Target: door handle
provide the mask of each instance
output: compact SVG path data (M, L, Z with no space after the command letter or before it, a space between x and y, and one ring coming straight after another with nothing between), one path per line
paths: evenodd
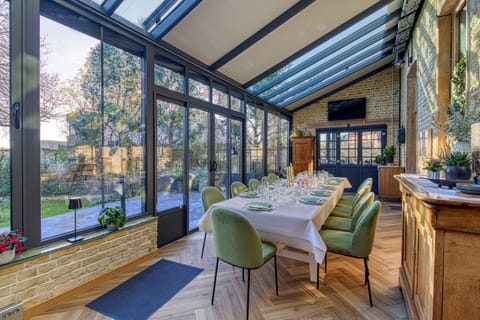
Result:
M20 127L20 102L15 102L12 107L13 111L12 113L13 119L13 125L15 129L19 129Z

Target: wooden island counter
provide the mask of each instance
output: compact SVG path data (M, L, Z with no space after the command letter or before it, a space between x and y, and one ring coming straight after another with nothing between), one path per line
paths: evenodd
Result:
M403 231L402 236L402 258L400 272L400 285L410 319L480 319L480 196L464 194L455 189L450 190L446 187L440 188L435 184L424 178L414 175L402 175L394 176L399 181L402 194Z

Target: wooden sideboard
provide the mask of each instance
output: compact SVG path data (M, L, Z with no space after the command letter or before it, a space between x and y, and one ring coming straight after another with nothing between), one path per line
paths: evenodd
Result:
M378 166L378 192L380 197L390 197L399 199L401 198L401 194L398 181L393 176L401 174L405 172L404 167L394 166Z
M480 196L473 196L460 193L456 190L440 189L434 184L427 180L411 175L402 175L394 177L399 181L402 194L403 229L402 238L402 256L400 272L400 285L410 319L480 319Z
M292 163L295 176L300 172L308 170L308 164L313 161L315 169L315 152L314 154L315 146L315 136L303 136L301 137L295 137L291 139L292 143Z

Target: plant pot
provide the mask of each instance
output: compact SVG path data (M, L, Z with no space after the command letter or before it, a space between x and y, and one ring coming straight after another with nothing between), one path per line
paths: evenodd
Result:
M440 171L427 171L427 177L428 179L432 179L436 180L440 179Z
M107 226L107 230L112 231L114 231L118 229L119 228L117 224L108 224Z
M11 262L15 257L15 248L8 250L0 254L0 265L3 264L5 264Z
M472 175L471 168L470 166L458 167L460 166L446 166L445 171L445 178L448 180L470 180Z

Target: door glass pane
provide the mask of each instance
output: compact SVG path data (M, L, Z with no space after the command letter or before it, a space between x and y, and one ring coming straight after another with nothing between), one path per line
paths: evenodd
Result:
M357 153L357 144L358 146L357 137L357 132L352 131L350 132L340 132L340 162L342 165L351 164L358 164Z
M10 115L8 107L10 103L9 93L10 75L10 56L9 52L10 48L9 35L9 2L4 0L0 0L0 46L1 50L0 59L0 106L2 106L0 114L0 119L1 123L0 128L0 232L10 230L11 208L10 203L11 199L10 176L10 137L9 133L10 127Z
M336 164L336 134L332 132L327 133L318 133L318 149L319 157L318 162L319 166L324 165L330 164L331 165Z
M263 175L263 127L264 111L252 105L248 104L247 106L246 123L247 148L246 159L247 182L251 178L261 179Z
M227 192L230 190L227 188L228 182L227 159L227 117L215 114L215 121L214 133L215 141L215 157L216 167L214 184L227 198Z
M208 134L209 112L191 108L189 112L189 160L188 158L189 173L192 178L192 182L189 186L189 228L190 230L198 227L198 220L203 216L203 211L200 194L201 190L208 185L209 165Z
M144 213L144 185L145 181L142 114L141 101L141 58L104 43L103 50L100 41L41 16L40 26L43 43L40 55L41 65L40 81L41 193L41 234L43 239L73 232L73 212L68 207L68 198L81 196L83 207L77 211L77 230L99 225L96 218L100 209L105 206L122 206L129 216ZM102 84L102 65L104 83Z
M237 181L241 181L241 174L242 170L241 163L241 156L243 153L241 141L242 133L242 125L241 121L237 120L231 120L231 162L232 182Z
M157 101L157 193L157 211L162 211L183 205L184 169L184 112L185 108L181 105L159 99Z
M267 156L267 173L271 173L275 172L279 170L278 156L279 136L279 117L271 113L267 113Z
M362 132L362 157L363 165L376 165L375 157L382 154L382 130L371 130L373 131L367 130Z

